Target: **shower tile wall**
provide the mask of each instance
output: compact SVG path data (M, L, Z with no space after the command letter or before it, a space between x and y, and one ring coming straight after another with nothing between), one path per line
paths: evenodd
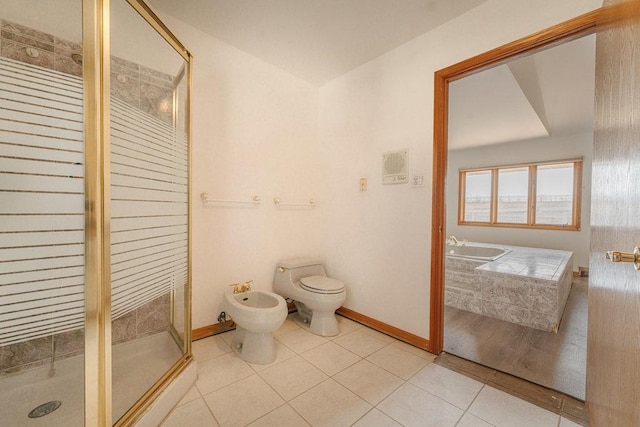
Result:
M82 353L84 349L84 330L77 330L0 347L0 376L43 365L50 363L52 358L59 360L74 356ZM167 331L169 327L169 295L165 295L152 301L112 322L112 344L120 344L162 332Z
M72 54L82 54L82 48L80 44L69 41L5 20L0 20L0 56L76 76L82 76L82 67L72 59ZM173 77L166 74L123 59L111 56L111 94L133 106L168 123L172 123L173 91ZM29 47L35 49L31 56L26 52Z
M141 110L170 124L172 123L173 92L173 80L171 76L145 67L141 65L111 56L111 95Z
M156 299L120 317L112 322L112 340L113 344L119 344L168 330L170 321L169 317L170 309L170 296L167 294Z
M82 76L82 67L72 59L72 54L81 54L81 45L0 18L0 56L68 74L78 76ZM111 84L111 95L170 124L172 120L173 81L171 76L116 57L112 57ZM77 330L0 347L0 377L13 372L50 363L52 357L58 360L82 353L84 344L84 330ZM157 298L112 322L112 339L114 344L119 344L168 330L169 322L170 297L166 295ZM27 48L36 49L37 53L27 54Z
M70 42L42 32L4 20L0 21L0 56L16 60L49 69L78 76L82 75L82 68L70 57L74 53L81 53L81 46L76 43ZM27 54L28 47L36 49L32 55Z

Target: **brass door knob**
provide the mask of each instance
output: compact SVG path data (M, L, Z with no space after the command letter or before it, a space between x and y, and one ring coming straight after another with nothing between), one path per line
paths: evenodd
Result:
M633 253L627 253L616 251L606 251L606 258L614 262L622 262L633 263L636 270L640 270L640 247L635 247Z

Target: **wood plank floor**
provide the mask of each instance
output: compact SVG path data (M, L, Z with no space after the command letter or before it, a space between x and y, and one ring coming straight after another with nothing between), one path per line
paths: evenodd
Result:
M585 399L586 365L587 304L588 279L575 277L558 333L545 332L445 306L445 334L444 351L494 369L558 391L581 400Z

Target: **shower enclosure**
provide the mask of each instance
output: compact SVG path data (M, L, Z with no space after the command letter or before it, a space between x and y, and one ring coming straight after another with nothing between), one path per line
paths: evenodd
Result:
M189 108L191 55L141 0L0 0L0 409L2 425L21 426L41 425L86 426L128 425L136 421L191 363L190 286L190 187Z

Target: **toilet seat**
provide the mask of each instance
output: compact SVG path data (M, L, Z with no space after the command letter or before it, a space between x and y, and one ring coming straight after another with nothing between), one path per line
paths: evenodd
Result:
M314 275L312 276L305 277L300 280L300 286L304 289L310 292L322 294L336 294L340 293L344 291L344 285L341 281L324 276Z

